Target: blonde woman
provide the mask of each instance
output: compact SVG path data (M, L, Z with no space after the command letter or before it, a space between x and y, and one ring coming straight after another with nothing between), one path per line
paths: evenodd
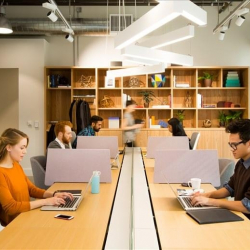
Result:
M3 132L0 138L0 221L3 227L7 225L21 213L46 205L55 205L66 204L64 199L68 198L73 199L72 193L53 193L37 187L27 178L20 164L27 151L29 140L28 136L24 133L16 129L10 128ZM39 200L30 201L30 197L37 198Z

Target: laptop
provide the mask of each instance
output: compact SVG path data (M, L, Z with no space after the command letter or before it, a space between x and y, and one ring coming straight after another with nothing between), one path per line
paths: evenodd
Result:
M59 190L62 192L69 192L73 194L73 200L67 199L65 204L64 205L62 204L59 206L46 205L41 207L41 210L44 211L76 211L79 206L85 194L86 194L92 180L93 175L92 175L82 195L80 190Z
M174 149L183 150L189 150L189 140L187 136L162 136L164 137L159 136L155 136L155 137L150 136L148 137L147 150L147 158L155 158L155 154L157 150L170 150Z

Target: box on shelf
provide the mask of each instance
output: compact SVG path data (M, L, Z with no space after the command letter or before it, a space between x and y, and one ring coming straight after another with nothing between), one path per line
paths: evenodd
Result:
M109 128L119 128L119 117L110 117L108 118L109 124Z

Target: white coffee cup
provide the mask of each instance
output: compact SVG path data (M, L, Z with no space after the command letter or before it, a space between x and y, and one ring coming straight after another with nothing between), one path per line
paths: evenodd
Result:
M188 182L188 186L191 187L193 188L191 189L200 189L201 181L201 179L199 178L191 178L190 182L189 180Z

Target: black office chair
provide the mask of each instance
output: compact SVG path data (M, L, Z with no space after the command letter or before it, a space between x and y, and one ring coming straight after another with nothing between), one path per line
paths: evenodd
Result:
M30 159L33 175L34 180L34 184L38 187L43 189L47 189L50 187L45 185L45 178L46 160L46 156L33 156L35 157L31 157Z

